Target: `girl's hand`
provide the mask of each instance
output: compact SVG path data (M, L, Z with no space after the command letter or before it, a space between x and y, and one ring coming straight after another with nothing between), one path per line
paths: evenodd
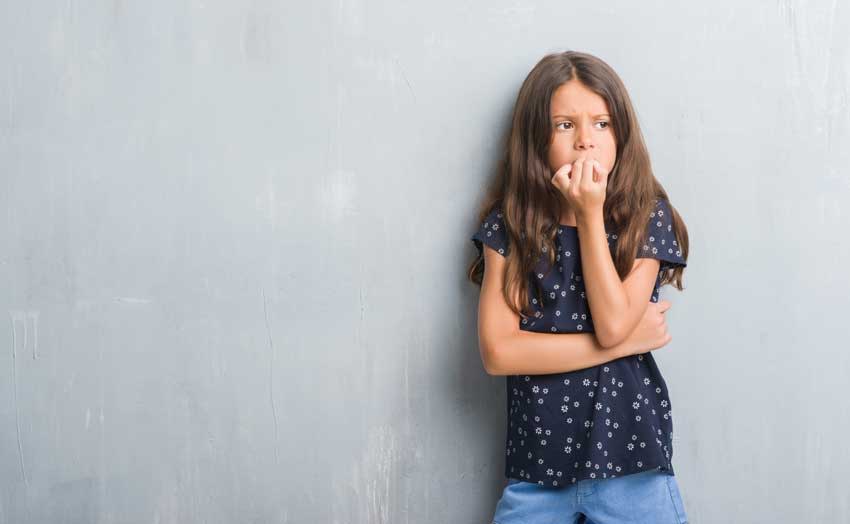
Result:
M601 215L607 189L608 171L603 169L602 165L596 160L590 158L585 154L573 163L567 163L556 171L551 180L553 184L563 194L569 205L574 211L577 219L593 216L596 212Z
M650 302L641 320L629 336L620 345L615 346L622 356L627 356L644 353L663 347L671 341L672 337L667 330L666 319L664 315L671 306L670 301L662 300L658 302Z

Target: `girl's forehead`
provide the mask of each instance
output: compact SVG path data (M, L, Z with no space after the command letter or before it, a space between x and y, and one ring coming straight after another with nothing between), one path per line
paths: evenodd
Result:
M561 86L553 93L550 104L552 116L558 116L575 117L584 114L594 117L608 114L608 108L605 100L599 95L576 82L569 82Z

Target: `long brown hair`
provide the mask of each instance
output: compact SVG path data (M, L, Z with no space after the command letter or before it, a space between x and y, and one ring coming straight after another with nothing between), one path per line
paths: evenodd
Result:
M507 252L503 294L512 310L524 318L529 308L528 276L539 261L541 252L547 254L550 268L555 267L555 239L562 214L562 197L551 181L553 174L546 160L553 130L550 118L550 105L553 94L562 84L575 79L604 99L610 112L617 149L616 160L609 174L603 212L606 231L619 235L611 256L621 281L628 275L636 257L638 246L643 242L648 220L657 199L667 199L674 231L684 260L688 255L688 234L684 223L653 174L648 153L631 100L621 79L607 63L590 54L575 51L547 54L535 65L522 84L515 103L510 126L504 138L503 155L495 176L490 182L478 213L479 223L497 206L502 208L509 248ZM468 278L479 286L482 282L484 269L483 252L469 265ZM683 266L666 270L659 285L671 283L681 292ZM515 292L519 297L519 305L512 299Z

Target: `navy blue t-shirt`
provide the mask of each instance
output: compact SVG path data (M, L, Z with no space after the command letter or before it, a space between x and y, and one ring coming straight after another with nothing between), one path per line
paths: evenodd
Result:
M565 373L538 375L510 375L506 377L507 416L505 476L546 486L561 486L585 479L611 478L658 468L672 476L672 409L666 385L651 352L616 359L601 365ZM574 333L594 331L583 282L577 227L561 224L556 239L555 269L529 274L529 296L533 313L528 319L521 319L519 329L544 333ZM661 198L648 218L645 243L639 246L637 258L659 258L661 266L650 301L658 302L662 272L672 267L687 266L673 230L668 203ZM471 239L482 254L484 243L506 257L509 250L502 210L498 205L485 219ZM539 305L534 287L534 279L542 286L543 303ZM608 232L608 246L614 248L618 235Z

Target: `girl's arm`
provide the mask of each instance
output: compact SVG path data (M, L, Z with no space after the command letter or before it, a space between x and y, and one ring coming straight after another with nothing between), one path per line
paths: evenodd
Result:
M610 348L601 347L592 333L551 334L531 332L519 330L515 333L501 338L491 351L490 358L484 359L485 369L489 375L510 375L525 374L532 375L569 372L602 364L631 354L626 343Z
M629 355L633 345L625 342L610 348L602 347L592 333L553 334L530 332L519 329L520 316L512 311L505 301L502 293L505 259L488 245L484 250L485 268L479 300L478 327L479 348L485 369L491 375L536 374L562 373L594 366Z
M660 261L653 258L636 258L631 271L625 280L621 281L614 265L607 239L601 210L597 210L588 216L576 214L579 239L583 280L594 328L594 332L599 344L606 348L614 347L621 343L636 326L648 307L660 268Z

